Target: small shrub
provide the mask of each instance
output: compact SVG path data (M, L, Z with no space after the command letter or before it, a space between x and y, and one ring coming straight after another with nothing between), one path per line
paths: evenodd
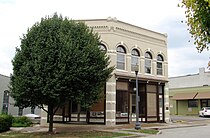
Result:
M15 127L24 127L31 126L32 125L32 121L28 118L24 116L20 116L22 117L15 117L13 120L12 126Z
M0 117L0 132L3 132L9 130L12 124L13 117L10 115L5 114L1 114Z

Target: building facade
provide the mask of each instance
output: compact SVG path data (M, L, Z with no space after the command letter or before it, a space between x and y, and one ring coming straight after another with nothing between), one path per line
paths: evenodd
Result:
M3 75L0 74L0 114L4 113L9 114L15 116L21 116L26 114L30 114L32 113L40 116L41 112L41 109L37 108L38 107L34 108L30 108L30 107L22 109L15 106L14 107L15 102L13 98L9 95L9 87L10 77Z
M136 120L136 100L135 87L136 81L135 68L138 67L138 87L140 99L139 106L140 115L139 116L140 121L145 122L169 122L169 104L168 81L168 69L167 46L167 35L152 31L120 21L115 18L109 18L107 19L82 20L87 26L100 35L101 43L99 47L107 53L111 60L110 66L114 66L116 67L112 74L112 77L108 80L104 89L105 99L100 100L98 103L92 106L90 113L86 114L82 114L82 110L77 104L69 102L67 106L56 113L54 120L59 120L59 116L62 116L61 120L66 122L77 121L87 121L87 115L89 123L102 123L108 125L113 125L121 123L129 123ZM46 114L43 113L42 124L46 123Z
M187 75L183 76L173 77L169 78L169 85L170 109L170 113L174 115L197 115L199 114L199 110L203 107L210 107L210 72L206 72L204 68L200 68L198 74Z

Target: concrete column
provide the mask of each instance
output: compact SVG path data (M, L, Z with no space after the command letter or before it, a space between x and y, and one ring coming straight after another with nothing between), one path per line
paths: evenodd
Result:
M164 77L165 75L168 79L168 62L166 60L164 63L163 61L163 65L164 73L163 71Z
M131 73L131 55L129 54L127 54L126 59L126 70L129 72L127 73Z
M145 74L145 58L146 57L142 56L140 58L140 65L139 74Z
M116 82L115 75L113 75L108 81L106 84L106 125L115 125L116 123Z
M153 59L152 62L152 75L157 76L157 59Z

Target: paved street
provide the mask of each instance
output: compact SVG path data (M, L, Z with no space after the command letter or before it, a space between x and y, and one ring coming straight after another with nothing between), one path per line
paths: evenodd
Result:
M171 124L176 126L169 128L171 127L161 129L162 133L162 134L151 136L146 137L149 138L186 138L210 138L210 118L206 118L195 116L170 116L173 123ZM186 126L183 124L187 124ZM170 126L169 124L168 126Z
M192 116L181 116L171 115L171 121L174 122L181 121L190 122L205 121L210 121L210 117L206 117Z
M178 128L168 129L164 129L162 130L162 134L152 136L146 137L149 138L210 138L210 125L205 126L191 127Z

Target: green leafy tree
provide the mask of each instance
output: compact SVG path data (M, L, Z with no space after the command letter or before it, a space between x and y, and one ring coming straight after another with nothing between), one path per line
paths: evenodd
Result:
M109 66L109 57L107 57L105 52L100 51L98 46L100 42L98 34L94 33L83 23L69 20L55 14L51 17L42 18L40 22L34 24L21 39L21 43L20 48L16 48L16 53L14 59L12 60L13 68L13 73L11 77L11 96L16 100L16 105L23 108L28 107L38 106L47 112L49 116L49 132L53 132L53 117L57 109L65 104L66 101L71 100L81 104L84 109L89 110L92 104L96 102L100 98L102 89L114 68ZM44 109L44 105L48 105L48 110Z
M199 52L201 52L205 49L207 49L209 48L210 40L210 0L182 0L181 4L179 6L183 7L186 9L185 13L187 20L187 24L189 27L188 29L190 33L194 39L195 40L194 44L197 45L197 48Z

